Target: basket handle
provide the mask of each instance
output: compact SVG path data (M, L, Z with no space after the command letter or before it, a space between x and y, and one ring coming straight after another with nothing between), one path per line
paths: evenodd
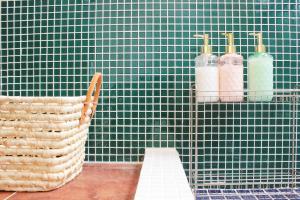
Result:
M88 110L90 102L91 104L92 96L93 92L94 92L94 98L92 104L93 102L92 113L90 114L90 118L92 118L94 116L98 102L98 100L102 83L102 74L100 73L95 73L91 81L86 95L86 99L84 103L84 106L82 110L82 113L80 121L80 125L84 122L86 115L86 114ZM96 88L95 93L94 91L96 85Z

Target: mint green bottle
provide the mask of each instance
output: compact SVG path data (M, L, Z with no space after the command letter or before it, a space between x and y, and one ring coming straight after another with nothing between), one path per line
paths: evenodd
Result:
M251 33L250 35L256 36L258 40L258 43L255 49L256 53L252 55L248 58L248 101L271 101L273 97L273 58L270 54L266 53L266 49L263 44L262 37L262 33Z

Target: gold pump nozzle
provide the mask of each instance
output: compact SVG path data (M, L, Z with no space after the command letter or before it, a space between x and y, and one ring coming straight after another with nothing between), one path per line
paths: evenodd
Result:
M223 33L221 34L227 37L227 45L225 51L227 53L235 53L236 51L236 49L234 45L234 37L233 33Z
M257 40L258 42L255 48L255 51L261 53L262 53L266 52L266 48L264 44L263 46L263 42L262 33L260 32L256 33L250 33L248 34L256 37L257 37Z
M212 53L211 52L211 48L209 44L209 36L208 34L198 35L200 34L195 34L194 37L197 38L203 38L204 42L203 41L203 46L201 48L201 53L208 54Z

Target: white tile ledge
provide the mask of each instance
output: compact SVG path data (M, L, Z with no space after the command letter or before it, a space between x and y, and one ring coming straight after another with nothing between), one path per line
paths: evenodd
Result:
M144 161L142 167L135 197L135 200L194 200L194 197L189 185L177 151L173 148L147 148L145 151Z

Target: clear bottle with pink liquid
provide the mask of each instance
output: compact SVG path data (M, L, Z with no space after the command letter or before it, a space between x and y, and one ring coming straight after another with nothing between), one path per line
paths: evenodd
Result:
M228 43L226 47L226 54L220 57L218 61L219 73L219 81L220 97L220 101L223 102L239 102L243 101L244 97L243 80L243 57L240 55L236 53L236 50L234 44L234 38L232 33L225 33L224 35L228 38Z

